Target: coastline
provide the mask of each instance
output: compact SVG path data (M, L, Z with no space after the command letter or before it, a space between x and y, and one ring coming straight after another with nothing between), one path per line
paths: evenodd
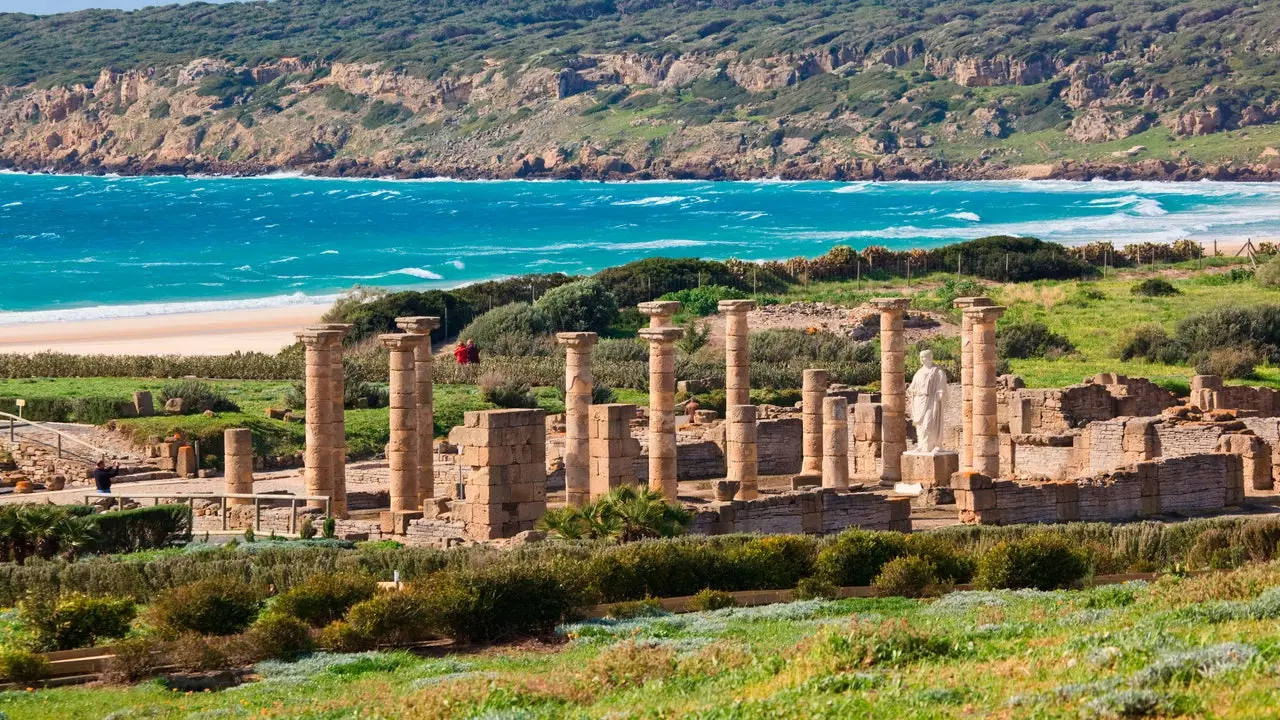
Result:
M48 351L79 354L146 355L154 354L219 355L237 352L260 352L273 354L295 341L293 333L319 320L330 304L297 304L288 306L233 310L226 310L90 320L35 322L0 327L0 353L32 353Z

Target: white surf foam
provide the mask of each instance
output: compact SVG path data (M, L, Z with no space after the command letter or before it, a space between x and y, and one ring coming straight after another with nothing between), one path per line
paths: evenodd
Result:
M945 217L974 222L981 222L981 217L976 213L964 211L945 214Z
M10 312L0 311L0 325L10 325L51 322L80 321L142 317L178 314L276 308L294 306L329 304L337 299L339 295L308 295L300 292L287 295L279 295L259 298L228 300L187 301L122 305L108 305L50 310Z
M653 196L635 200L617 201L611 203L616 206L638 206L645 207L664 206L684 201L690 199L686 196Z

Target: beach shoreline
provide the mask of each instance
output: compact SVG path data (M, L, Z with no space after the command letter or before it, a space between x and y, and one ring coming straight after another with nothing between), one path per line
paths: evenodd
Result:
M297 304L279 307L211 311L88 320L36 322L0 326L0 353L28 354L48 351L77 354L146 355L220 355L238 352L260 352L272 354L295 342L294 333L318 321L331 304Z

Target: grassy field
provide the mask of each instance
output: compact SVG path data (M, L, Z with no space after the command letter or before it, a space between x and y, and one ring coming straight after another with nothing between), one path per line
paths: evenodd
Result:
M132 687L65 688L0 694L0 710L14 720L61 720L65 718L458 718L743 718L1184 717L1247 718L1274 717L1280 697L1279 657L1280 565L1260 565L1225 573L1072 591L958 592L934 600L880 599L821 601L562 626L559 639L424 658L400 652L313 656L292 664L264 663L256 668L261 681L217 693L176 693L155 681Z

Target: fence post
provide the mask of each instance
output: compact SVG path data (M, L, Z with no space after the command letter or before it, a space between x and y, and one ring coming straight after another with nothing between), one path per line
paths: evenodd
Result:
M57 439L57 456L60 460L63 457L62 452L62 438L61 434L56 435Z
M254 510L255 514L254 523L254 527L255 533L261 531L261 505L259 497L255 496L254 499Z
M225 495L219 497L220 513L222 521L222 530L226 532L229 528L229 524L227 499Z
M290 511L289 532L292 534L296 534L296 516L297 506L296 499L290 498Z

